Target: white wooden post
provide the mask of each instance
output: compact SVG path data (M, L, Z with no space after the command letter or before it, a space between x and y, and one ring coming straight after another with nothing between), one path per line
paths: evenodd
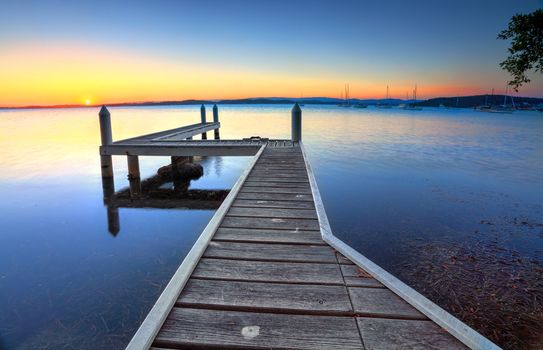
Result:
M101 146L112 144L112 135L110 113L106 107L103 105L99 113L99 119L101 139ZM101 155L101 171L102 177L108 178L113 177L112 155Z
M203 103L201 106L200 113L201 111L201 123L206 123L206 109ZM203 133L202 134L202 140L206 140L207 138L207 133L205 132Z
M215 123L219 123L219 121L218 108L216 104L213 107L213 122ZM220 139L219 129L217 128L218 129L214 129L214 139L218 140L219 139Z
M292 108L291 115L291 140L294 142L301 141L302 137L302 111L298 103L295 103L294 107Z

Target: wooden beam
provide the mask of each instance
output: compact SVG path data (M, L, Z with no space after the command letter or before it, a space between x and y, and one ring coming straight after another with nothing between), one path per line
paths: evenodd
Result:
M260 144L236 144L232 143L218 144L205 144L205 140L198 144L194 141L190 144L181 142L171 143L166 142L153 144L131 145L116 144L100 146L100 155L130 155L153 156L254 156L258 151L261 146Z

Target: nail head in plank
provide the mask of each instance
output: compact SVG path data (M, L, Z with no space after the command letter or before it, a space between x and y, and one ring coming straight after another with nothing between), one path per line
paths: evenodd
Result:
M195 345L216 348L287 349L327 349L334 350L363 349L355 319L351 317L317 316L275 314L210 310L202 309L179 308L175 307L155 341L156 346L185 346L190 347Z

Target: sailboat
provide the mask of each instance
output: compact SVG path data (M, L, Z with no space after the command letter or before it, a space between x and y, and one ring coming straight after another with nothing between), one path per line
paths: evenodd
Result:
M387 84L386 91L386 103L382 103L382 102L376 104L376 107L379 108L388 109L392 108L392 107L390 103L389 91L389 87Z
M504 99L504 103L503 104L498 106L494 106L491 108L486 110L487 112L492 113L496 113L509 114L513 113L514 109L514 102L512 96L511 97L511 106L508 106L507 104L508 90L508 86L506 86Z
M346 107L350 107L352 106L350 102L349 89L349 84L345 84L345 98L343 103L338 106Z
M420 107L413 104L416 103L417 95L417 86L415 83L415 87L413 91L413 101L415 101L415 102L410 104L406 104L403 108L403 109L408 110L422 110L422 107Z
M493 105L488 103L488 95L485 95L485 103L482 105L476 107L473 109L480 111L487 111L491 109ZM492 90L491 97L491 104L494 98L494 88Z

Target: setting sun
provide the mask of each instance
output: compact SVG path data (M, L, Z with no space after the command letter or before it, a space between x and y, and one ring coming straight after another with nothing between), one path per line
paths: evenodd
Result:
M88 98L86 101L85 99L85 105L87 105L87 106L91 104L91 102Z

